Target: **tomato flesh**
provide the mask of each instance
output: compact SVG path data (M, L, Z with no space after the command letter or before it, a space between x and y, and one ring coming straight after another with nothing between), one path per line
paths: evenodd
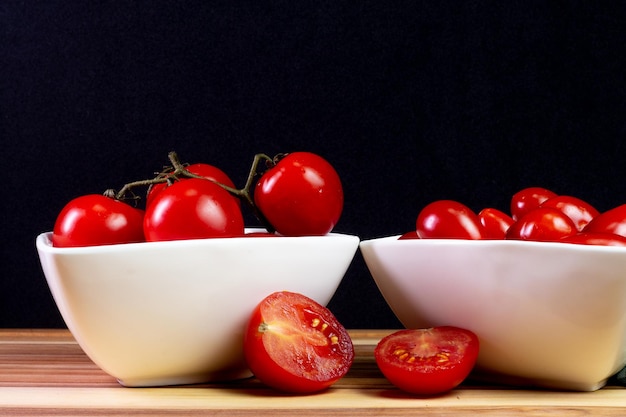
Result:
M397 331L385 337L377 344L374 353L377 364L384 376L394 385L404 391L418 395L437 395L451 390L465 380L475 365L479 351L479 339L472 331L450 326L441 326L428 329L410 329Z
M330 386L346 374L354 360L354 348L350 337L346 330L328 309L302 294L283 291L271 294L259 303L252 315L247 327L244 342L244 350L247 363L254 375L265 384L280 391L299 393L309 393L322 390Z

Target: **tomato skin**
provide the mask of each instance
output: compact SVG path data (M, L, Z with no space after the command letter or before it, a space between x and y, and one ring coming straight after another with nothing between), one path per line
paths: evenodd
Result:
M451 200L438 200L427 205L419 212L416 222L416 229L417 235L421 238L442 238L465 239L482 239L486 237L485 232L476 214L469 208L461 203Z
M559 196L552 197L540 204L540 207L551 207L559 210L572 219L578 231L580 231L595 217L599 214L599 211L590 204L583 200L575 197L563 195L557 195Z
M620 235L607 233L581 232L561 239L560 242L566 243L590 245L607 246L626 246L626 237Z
M577 233L577 228L573 221L561 211L555 208L543 207L539 207L527 213L508 228L506 239L541 241L558 241L563 238Z
M340 217L343 209L344 198L342 185L338 174L329 162L317 155L309 152L294 152L288 154L262 175L254 189L254 203L278 233L287 236L324 235L328 233L334 228Z
M349 334L328 309L302 294L282 291L271 294L261 301L251 315L244 337L244 351L247 364L255 376L263 383L277 390L294 393L310 393L320 391L330 386L346 374L354 359L354 348Z
M179 181L161 191L155 198L151 205L147 208L143 225L146 241L157 241L240 236L244 234L244 221L240 206L230 193L218 185L208 180L192 178L183 181Z
M388 380L397 387L409 393L425 396L437 395L451 390L464 381L472 370L478 357L479 349L479 339L474 333L468 330L450 326L442 326L428 329L408 329L395 332L385 337L377 344L374 353L378 367Z
M410 231L403 234L397 239L402 240L420 239L416 231Z
M539 205L550 198L558 196L557 194L550 190L542 187L528 187L517 192L512 196L510 209L511 211L511 217L516 221L520 219L527 213L534 209L539 207Z
M198 175L230 187L235 188L234 184L227 174L220 169L212 165L203 163L190 164L186 169L193 174ZM146 207L148 207L154 200L157 195L164 189L168 187L167 181L162 183L153 184L149 189L146 196ZM189 178L182 177L178 180L185 180Z
M609 233L620 235L626 237L626 203L601 213L588 223L583 230L584 232Z
M77 247L144 242L143 225L144 212L121 201L103 195L89 194L72 199L61 211L57 217L53 230L52 243L54 247Z
M515 221L507 214L495 208L484 208L477 215L480 222L484 229L486 239L504 239L508 229Z

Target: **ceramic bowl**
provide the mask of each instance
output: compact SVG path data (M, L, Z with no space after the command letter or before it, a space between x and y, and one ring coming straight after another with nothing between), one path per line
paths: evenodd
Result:
M340 234L310 237L247 237L141 243L77 248L56 248L51 245L51 232L37 236L36 245L44 274L58 308L68 328L87 355L101 368L125 386L157 386L195 383L242 378L252 375L244 363L242 344L244 328L254 307L266 296L273 292L284 290L302 293L324 305L328 304L358 249L359 237Z
M446 239L398 240L398 236L361 241L360 248L365 261L383 296L400 321L408 328L421 328L442 325L451 325L469 329L478 335L481 345L475 376L498 382L582 391L593 391L605 385L606 380L626 364L626 248L505 240L487 240L477 241Z

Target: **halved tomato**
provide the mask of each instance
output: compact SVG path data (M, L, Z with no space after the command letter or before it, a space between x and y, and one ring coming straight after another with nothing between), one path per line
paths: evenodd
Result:
M261 301L254 311L248 324L244 341L244 353L249 368L259 380L269 386L282 391L298 393L310 393L325 389L344 376L350 368L354 358L354 349L351 338L346 330L329 310L315 301L301 294L284 291L271 294Z
M442 326L426 329L410 329L397 331L383 338L377 345L374 352L376 361L381 371L390 382L404 391L419 395L434 395L446 392L454 388L467 378L477 360L479 349L479 339L472 331L450 326Z

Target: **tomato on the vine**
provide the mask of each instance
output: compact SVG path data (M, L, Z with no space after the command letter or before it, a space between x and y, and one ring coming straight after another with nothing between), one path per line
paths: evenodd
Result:
M572 219L559 210L554 208L544 207L539 207L527 213L509 227L506 235L506 239L542 241L558 241L563 238L577 233L577 229Z
M468 330L450 326L443 326L427 329L410 329L397 331L383 338L377 345L374 352L376 362L381 371L390 382L402 390L416 395L434 395L446 392L454 388L466 379L472 370L478 357L479 349L479 340L475 333Z
M557 196L557 194L550 190L542 187L528 187L516 192L512 197L510 206L511 216L514 220L518 220L527 213L538 207L542 203L550 198Z
M416 229L417 235L421 238L444 238L467 239L484 239L486 235L478 217L471 209L461 203L451 200L439 200L426 205L420 212L416 220Z
M599 214L585 226L583 230L584 232L607 233L617 234L626 237L626 204L618 206Z
M126 203L107 196L95 194L90 194L75 198L65 205L57 217L53 230L52 241L53 246L62 247L75 247L105 245L127 243L134 243L144 241L143 225L144 212Z
M507 214L495 208L484 208L477 215L480 222L484 229L486 238L491 239L504 239L505 236L508 229L515 221Z
M346 374L354 360L354 348L350 337L345 329L328 309L308 297L297 293L283 291L271 294L261 301L252 313L244 338L244 353L249 368L260 381L271 387L282 391L300 393L309 393L322 390L330 386Z
M561 211L570 218L571 218L576 226L577 230L581 231L589 222L599 214L598 210L585 201L576 197L561 195L557 195L546 200L540 204L540 207L548 207L555 208Z
M318 155L308 152L292 152L283 157L272 167L261 176L254 189L254 202L259 210L272 226L281 234L286 236L323 235L329 233L335 226L339 219L343 209L344 198L342 185L338 174L330 163Z
M197 164L192 164L186 167L187 171L193 174L204 177L208 179L235 189L235 185L228 175L218 167L209 164L201 163L195 163ZM146 197L146 207L148 207L159 193L164 189L168 187L168 182L160 182L152 185L148 190ZM176 180L186 180L187 178L183 177Z
M240 206L229 192L211 181L203 179L190 178L183 181L178 181L164 189L157 195L146 210L143 227L146 240L153 241L191 239L240 236L244 234L244 221Z

